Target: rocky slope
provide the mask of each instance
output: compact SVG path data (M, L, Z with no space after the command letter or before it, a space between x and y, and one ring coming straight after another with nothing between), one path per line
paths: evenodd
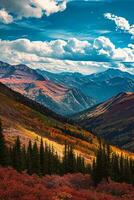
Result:
M62 115L68 115L81 111L90 107L94 105L95 101L91 98L86 96L76 88L72 88L58 84L55 83L49 80L46 80L43 76L39 74L34 70L29 68L25 65L20 65L12 66L8 64L0 62L0 82L4 83L5 84L9 87L18 92L42 104L46 106L50 109Z

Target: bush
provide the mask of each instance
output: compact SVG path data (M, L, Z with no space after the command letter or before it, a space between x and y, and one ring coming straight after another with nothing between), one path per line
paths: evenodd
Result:
M77 174L69 174L62 176L47 176L40 178L36 175L29 175L24 172L20 173L16 172L14 169L8 168L0 168L0 200L57 200L130 200L134 199L134 187L131 185L123 183L117 183L113 182L107 183L102 183L97 186L97 188L94 188L91 179L89 175Z

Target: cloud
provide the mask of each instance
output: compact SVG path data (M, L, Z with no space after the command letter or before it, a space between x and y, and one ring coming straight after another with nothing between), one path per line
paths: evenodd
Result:
M7 51L6 54L14 52L15 54L16 52L20 54L24 53L29 54L34 54L39 57L45 57L59 59L63 60L66 59L78 60L83 59L87 59L89 56L89 52L90 52L92 48L91 44L87 41L81 41L75 38L72 38L66 41L64 40L56 40L48 42L36 41L31 41L28 39L19 39L11 41L7 40L0 40L0 50L4 52L5 51Z
M11 0L0 0L0 8L5 10L5 11L10 18L12 18L12 22L13 20L13 18L22 19L23 17L26 18L33 17L37 18L41 18L44 14L48 16L48 15L65 10L66 8L66 0L62 0L61 2L57 2L56 0L45 0L45 3L44 0L12 0L12 3Z
M127 47L123 48L116 48L114 44L110 41L110 39L103 36L99 36L101 37L96 38L94 42L94 47L96 50L98 55L104 58L102 59L105 59L106 58L112 61L130 62L134 62L134 49L132 44L129 44Z
M58 2L55 0L45 0L45 2L44 4L44 0L34 0L33 3L38 7L42 9L42 11L44 11L46 15L49 15L60 11L64 11L66 8L66 1L64 0L60 3L56 3Z
M134 24L132 25L129 24L129 21L122 17L120 17L110 13L105 13L104 16L105 18L115 22L117 30L118 29L124 31L132 35L132 39L134 36Z
M93 47L96 49L99 55L103 55L109 58L109 57L112 58L115 50L115 46L110 40L110 39L103 36L99 36L101 37L96 38L94 41Z
M81 72L87 74L101 71L110 67L115 67L121 69L126 70L127 68L124 63L128 62L129 68L133 74L134 70L132 65L134 61L134 48L133 44L129 44L126 48L116 48L115 45L107 38L102 36L97 38L96 38L92 44L87 41L82 41L75 38L72 38L66 41L64 40L57 40L48 42L36 41L31 41L27 39L19 39L10 41L8 40L0 40L0 60L13 64L17 64L22 63L27 65L33 68L42 68L50 71L57 72L68 71L77 72Z
M87 41L82 41L75 38L72 38L65 41L66 40L56 40L48 42L47 41L41 42L43 41L31 41L28 39L18 39L10 41L8 40L0 40L0 53L1 51L0 59L4 57L5 58L12 58L18 60L19 58L20 62L23 62L26 60L33 62L32 61L33 58L36 63L36 61L40 62L47 58L63 60L85 61L104 61L102 62L111 61L132 62L134 62L134 51L133 44L129 44L127 47L123 48L116 48L114 44L110 41L110 39L103 36L99 36L101 37L96 38L92 44Z
M13 17L7 13L4 9L1 9L0 12L0 22L5 24L9 24L13 22Z

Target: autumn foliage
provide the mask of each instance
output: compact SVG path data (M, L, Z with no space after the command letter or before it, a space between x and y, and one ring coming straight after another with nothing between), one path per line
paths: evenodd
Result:
M3 200L60 200L134 200L134 186L124 183L119 183L111 182L108 184L103 182L94 188L91 180L89 175L75 174L69 174L62 176L52 175L54 176L45 176L41 178L36 175L31 176L25 173L19 173L15 170L11 168L0 168L0 199Z

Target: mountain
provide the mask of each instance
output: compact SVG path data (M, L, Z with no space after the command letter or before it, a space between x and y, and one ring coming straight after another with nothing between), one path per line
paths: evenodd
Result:
M79 89L81 85L82 85L88 81L89 81L89 80L88 76L84 75L80 73L74 72L76 73L66 72L58 73L54 73L43 70L37 69L36 71L48 80L50 80L56 83L60 84L70 87L74 88L72 87L74 87Z
M68 122L68 120L56 114L47 108L20 94L12 90L6 86L0 83L0 119L2 119L3 130L7 143L12 143L17 136L20 136L22 143L27 144L29 140L40 142L40 137L43 137L44 142L46 142L54 147L54 148L58 153L61 157L63 152L65 141L71 144L75 147L75 152L78 154L82 154L89 163L94 155L95 150L97 146L97 138L93 136L90 132L84 130L78 126L75 126Z
M98 103L105 101L114 96L118 94L118 93L127 92L134 92L134 80L127 78L117 77L113 77L115 78L111 78L111 79L98 82L96 81L90 81L86 83L81 86L81 89L85 95L89 95L95 99Z
M134 75L130 74L131 73L124 72L120 70L112 68L109 68L109 69L103 72L92 74L88 76L89 78L95 81L108 81L106 80L112 79L117 77L124 78L134 79Z
M15 65L13 66L6 63L4 63L0 61L0 78L9 79L15 79L13 78L20 80L24 80L22 79L27 80L27 79L30 80L45 80L43 76L37 73L36 71L29 68L25 65Z
M134 93L128 92L126 93L121 93L105 102L98 105L84 112L80 113L77 115L73 116L73 118L77 123L83 127L104 138L110 142L110 143L131 151L134 151Z
M41 70L37 70L38 74L39 73L48 80L50 80L56 83L66 86L74 88L74 87L81 91L85 96L89 96L96 100L97 103L100 103L122 92L134 92L134 75L122 71L117 69L108 69L106 71L94 74L89 75L85 75L78 73L65 73L55 74L45 71Z
M94 105L95 104L95 100L93 100L93 98L85 96L80 90L76 88L72 88L55 83L53 81L49 80L48 80L41 75L35 70L31 69L25 65L14 65L14 66L1 62L0 63L0 82L4 83L5 84L9 87L18 92L44 105L55 112L56 112L62 115L69 115L86 109Z

